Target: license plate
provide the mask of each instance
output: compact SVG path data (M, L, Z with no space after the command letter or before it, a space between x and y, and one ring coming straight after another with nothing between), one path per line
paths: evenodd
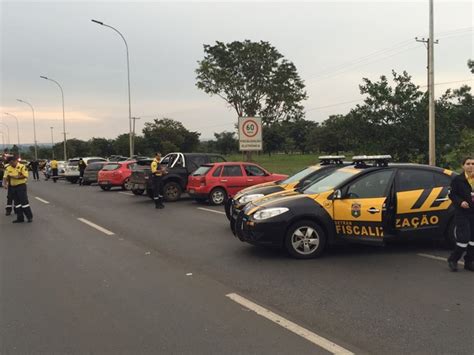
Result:
M195 191L194 189L190 189L189 192L190 193L192 194L196 192Z

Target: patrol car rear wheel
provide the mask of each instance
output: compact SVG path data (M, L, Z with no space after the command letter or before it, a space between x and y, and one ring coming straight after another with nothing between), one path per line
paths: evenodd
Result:
M300 259L307 259L316 257L323 253L326 243L326 235L322 228L317 223L307 220L297 222L288 229L285 241L285 246L289 254L293 257Z

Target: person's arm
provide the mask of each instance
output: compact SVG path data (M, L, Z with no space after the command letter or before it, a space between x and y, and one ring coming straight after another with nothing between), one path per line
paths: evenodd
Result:
M460 207L461 207L461 205L464 200L459 194L459 184L460 182L458 178L454 178L451 183L449 197L452 201L455 206Z

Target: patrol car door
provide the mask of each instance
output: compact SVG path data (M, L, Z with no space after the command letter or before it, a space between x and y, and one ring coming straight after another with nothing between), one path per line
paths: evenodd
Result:
M385 228L386 223L392 219L387 215L391 210L387 208L390 201L389 197L394 173L392 169L384 169L366 174L351 182L341 190L341 198L336 198L333 203L334 221L337 235L341 237L374 242L383 242L383 237L387 235L389 228Z
M449 216L448 209L451 205L448 195L451 179L448 175L428 169L402 168L397 173L395 185L397 202L395 228L398 235L405 236L423 236L442 233L447 225Z

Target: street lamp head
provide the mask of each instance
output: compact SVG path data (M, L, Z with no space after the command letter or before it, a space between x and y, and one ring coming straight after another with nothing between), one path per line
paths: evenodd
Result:
M104 25L103 22L92 19L91 20L91 21L100 25Z
M48 80L48 78L44 76L40 76L40 78Z

